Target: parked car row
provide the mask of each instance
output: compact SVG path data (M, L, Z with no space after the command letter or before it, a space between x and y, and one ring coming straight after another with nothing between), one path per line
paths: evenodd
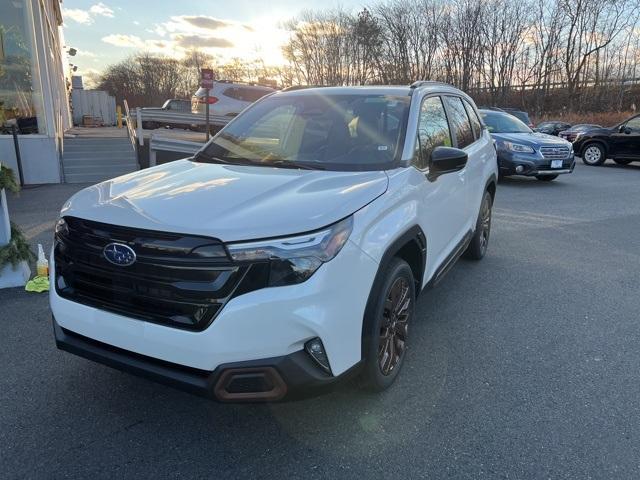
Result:
M514 116L502 111L490 110L480 110L482 118L493 138L497 153L497 159L500 177L515 175L533 176L542 181L552 181L562 174L567 174L572 172L575 166L574 153L571 143L558 137L534 131Z
M609 127L593 124L580 124L572 125L564 121L552 120L542 122L533 129L523 127L531 126L528 115L524 112L508 108L491 107L483 109L483 116L496 140L501 175L523 174L537 177L542 180L552 180L558 176L553 173L544 172L542 179L538 167L558 168L558 174L569 173L574 167L564 158L561 166L558 158L552 158L553 155L566 155L566 141L570 143L570 153L581 158L584 164L591 166L601 165L609 158L623 166L635 161L640 161L640 115L633 116L615 126ZM521 141L516 152L508 148L509 141L503 139L507 136L516 135ZM564 142L554 142L549 137L557 137ZM551 153L553 148L563 148L555 154ZM520 124L516 123L517 119L521 120ZM510 120L505 115L511 116Z

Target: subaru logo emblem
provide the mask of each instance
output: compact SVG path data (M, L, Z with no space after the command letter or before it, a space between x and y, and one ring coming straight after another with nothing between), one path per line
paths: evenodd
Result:
M128 246L120 243L110 243L104 247L103 252L104 258L111 263L118 266L131 266L136 260L136 254L134 250Z

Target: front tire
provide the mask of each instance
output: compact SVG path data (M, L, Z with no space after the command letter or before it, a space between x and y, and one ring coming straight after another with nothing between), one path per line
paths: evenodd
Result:
M374 308L365 315L364 322L373 325L372 334L366 346L366 362L362 378L364 386L368 390L378 392L385 390L395 381L403 364L406 352L408 325L413 319L416 294L415 289L416 284L410 266L403 260L395 257L388 266L383 282L376 292L371 292L376 303Z
M549 182L554 180L559 176L557 175L537 175L536 178L541 181L545 181Z
M604 148L601 144L597 143L590 143L585 146L582 155L582 159L584 164L591 166L597 166L601 165L605 162L606 158L606 154Z
M492 212L492 206L493 200L491 194L487 191L485 191L481 205L480 211L477 219L475 231L470 243L465 252L464 257L475 260L480 260L485 256L490 235Z

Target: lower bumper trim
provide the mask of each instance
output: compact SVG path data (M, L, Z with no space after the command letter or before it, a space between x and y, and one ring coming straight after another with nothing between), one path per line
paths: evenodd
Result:
M308 397L329 391L335 386L359 372L362 361L338 377L330 376L319 368L306 352L300 351L284 356L255 360L222 364L213 371L201 370L161 360L132 352L97 341L63 328L52 317L54 334L57 348L107 366L185 391L189 393L224 402L258 402L288 400Z

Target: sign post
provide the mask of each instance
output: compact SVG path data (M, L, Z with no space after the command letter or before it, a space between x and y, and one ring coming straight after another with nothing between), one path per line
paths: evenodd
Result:
M201 69L201 87L205 89L205 114L206 118L205 122L206 128L206 139L208 142L210 135L210 96L209 98L210 89L213 88L213 79L214 75L212 69Z

